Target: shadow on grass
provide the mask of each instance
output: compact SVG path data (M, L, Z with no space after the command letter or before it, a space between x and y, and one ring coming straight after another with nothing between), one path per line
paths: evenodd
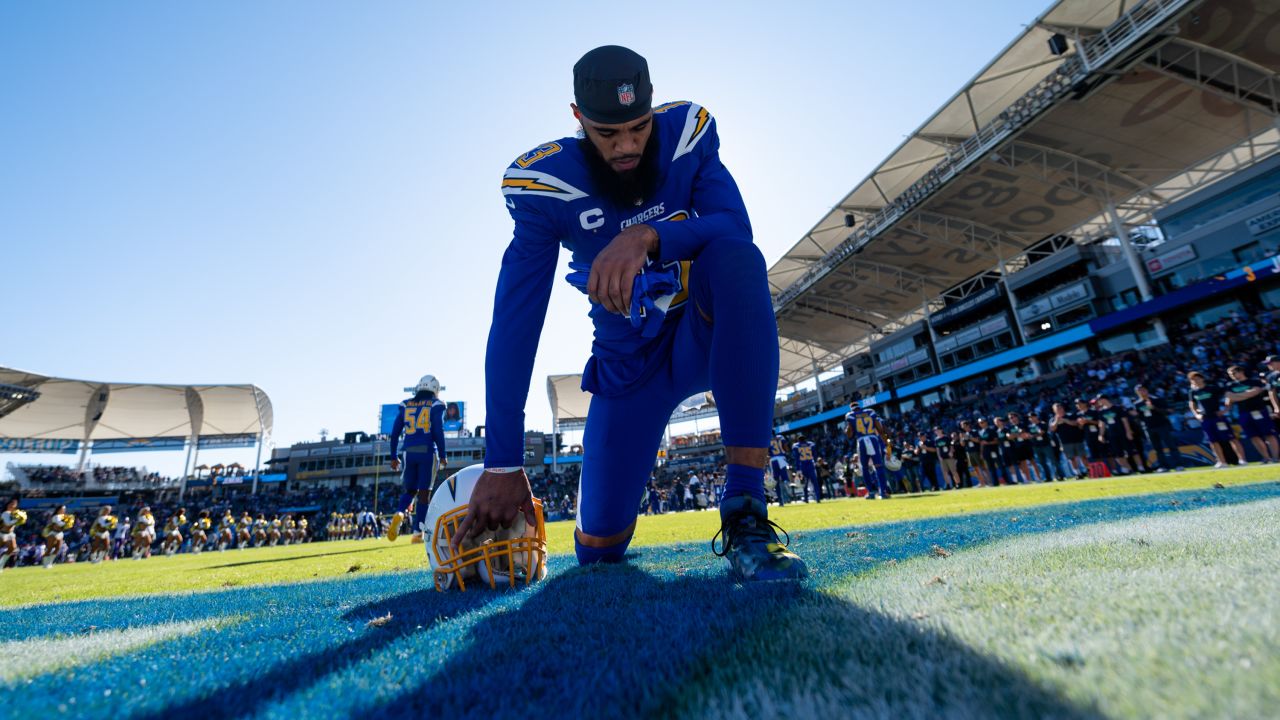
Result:
M253 560L223 564L201 568L202 571L263 564L290 562L332 556L379 551L391 546L385 547L374 547L355 550L337 551L332 552L301 555L295 557Z
M185 717L198 717L204 719L238 718L252 714L270 703L286 697L329 675L340 672L375 655L410 634L430 631L438 625L449 623L460 615L484 606L498 597L496 593L467 593L439 594L433 588L405 593L395 597L361 606L360 610L347 613L343 618L363 623L394 608L396 622L357 635L351 640L316 651L293 655L288 659L253 677L234 681L180 702L165 705L161 710L132 716L148 720L169 720ZM303 623L308 617L303 613L297 620Z
M518 609L487 617L472 629L462 651L416 687L405 688L395 700L366 712L371 717L407 712L412 717L499 717L532 712L545 717L628 718L641 716L958 717L1097 718L1094 709L1078 707L1014 669L938 633L861 608L796 582L737 586L722 577L678 576L666 581L627 565L575 569L544 582ZM387 627L388 634L396 637L421 620L405 616ZM382 611L380 607L363 607L350 614L361 617ZM396 598L396 608L410 604Z

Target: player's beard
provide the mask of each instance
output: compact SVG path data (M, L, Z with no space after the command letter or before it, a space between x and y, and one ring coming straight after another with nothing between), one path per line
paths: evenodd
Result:
M614 170L604 159L590 140L584 137L578 139L596 190L617 205L625 207L638 206L654 195L659 184L659 147L658 134L655 129L649 137L639 162L635 168L621 172Z

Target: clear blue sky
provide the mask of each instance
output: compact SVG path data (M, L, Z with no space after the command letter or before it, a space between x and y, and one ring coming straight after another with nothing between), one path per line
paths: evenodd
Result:
M428 371L442 379L448 399L469 401L471 426L483 423L483 357L498 263L511 231L497 185L510 159L546 140L572 134L571 66L584 51L602 44L626 44L648 58L658 100L692 99L718 117L723 159L739 181L764 255L773 263L821 216L1044 9L1046 0L1000 0L974 4L939 2L554 3L272 2L3 3L0 14L0 364L48 374L109 381L256 383L274 400L276 443L283 445L329 431L373 429L376 409ZM530 429L549 429L544 376L581 370L591 340L584 298L562 282L554 294L527 408ZM149 454L109 458L156 465Z

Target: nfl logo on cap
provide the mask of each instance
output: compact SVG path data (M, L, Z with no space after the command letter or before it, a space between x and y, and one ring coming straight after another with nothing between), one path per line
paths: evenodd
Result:
M635 102L636 98L633 85L631 84L620 84L617 89L619 103L624 106L630 106Z

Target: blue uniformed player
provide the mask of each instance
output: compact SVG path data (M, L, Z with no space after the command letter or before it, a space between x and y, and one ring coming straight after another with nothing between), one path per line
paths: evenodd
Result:
M796 459L797 466L804 480L804 497L806 504L809 500L810 488L812 488L815 500L820 503L822 499L822 492L817 473L816 466L815 444L807 439L804 434L800 434L797 441L792 446L792 451Z
M884 425L878 415L869 407L861 407L860 400L855 395L855 400L850 403L850 411L846 416L846 432L855 444L863 471L863 478L868 490L867 499L874 499L877 488L881 499L888 499L890 495L885 459Z
M778 373L778 340L763 256L754 243L750 222L735 181L719 158L716 122L705 108L684 100L654 107L647 61L626 47L606 46L587 52L574 67L574 113L582 134L541 144L515 160L502 177L502 193L515 224L514 236L502 259L486 356L487 423L486 472L478 479L466 517L454 537L456 548L464 536L511 523L521 509L533 521L530 485L522 470L524 413L533 363L562 244L573 253L568 281L589 295L595 335L582 386L593 395L586 427L575 544L579 563L621 561L634 531L640 500L670 414L685 397L712 389L718 402L727 462L725 499L721 506L722 554L739 580L804 577L805 563L783 545L767 515L763 482Z
M775 484L775 489L780 507L784 505L789 501L790 485L789 465L787 460L788 448L784 437L778 434L770 441L769 456L769 464L772 478Z
M431 375L425 375L414 388L405 388L406 392L414 392L414 397L402 402L390 436L391 470L401 472L403 489L387 531L387 539L396 541L405 515L416 494L417 500L412 527L415 534L422 532L421 525L426 516L433 484L439 469L446 466L446 448L443 424L445 405L438 397L441 387L437 379ZM396 449L403 433L403 452L398 454Z

